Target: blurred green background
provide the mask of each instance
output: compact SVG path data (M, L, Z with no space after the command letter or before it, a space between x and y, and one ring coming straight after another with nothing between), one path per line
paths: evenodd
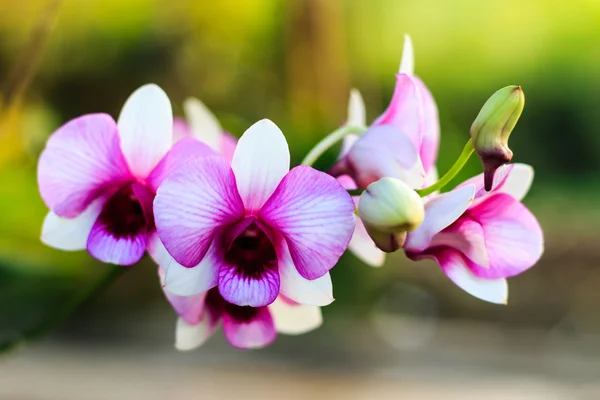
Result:
M599 200L600 196L600 3L596 0L413 1L379 0L269 0L176 1L120 0L14 1L0 0L0 313L0 339L11 337L45 317L107 270L84 252L66 253L44 247L38 239L46 209L36 189L36 160L48 136L63 122L85 113L107 112L116 117L127 96L143 83L156 82L168 92L176 114L182 115L182 101L189 96L198 97L213 110L225 129L237 136L258 119L271 118L286 134L296 164L317 141L345 121L349 89L358 88L365 99L369 122L386 108L393 91L405 32L413 36L416 70L436 98L443 132L438 167L442 173L449 168L467 140L470 124L487 98L498 88L511 84L522 85L526 98L525 112L510 139L515 161L534 165L536 182L525 202L538 217L546 233L546 254L537 266L511 281L508 307L486 304L459 290L432 264L410 262L395 254L382 269L371 269L347 253L333 271L336 301L324 310L325 326L317 332L297 338L281 338L265 353L293 364L301 351L305 363L319 364L329 351L331 365L345 365L357 349L372 346L423 356L432 345L446 346L448 325L453 327L450 345L465 351L491 332L505 332L492 353L529 346L558 339L569 350L600 358L600 348L594 339L600 334L597 306L600 302ZM153 264L146 258L97 301L78 314L54 338L62 342L104 343L107 348L131 341L147 341L170 352L175 319L162 297ZM472 159L457 181L481 171L478 159ZM235 353L215 337L207 346L229 355ZM333 149L316 165L326 170L337 154ZM151 325L155 340L148 339L143 320L162 321ZM337 343L341 331L346 339Z

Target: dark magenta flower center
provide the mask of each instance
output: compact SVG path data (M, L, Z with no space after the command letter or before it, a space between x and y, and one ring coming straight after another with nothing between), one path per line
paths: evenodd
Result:
M277 269L277 257L275 249L268 237L258 225L252 222L233 242L225 255L226 261L237 268L237 273L242 276L253 279L258 279L268 270Z
M238 306L226 301L219 292L218 287L214 287L208 291L205 299L205 303L207 308L213 317L217 317L225 313L231 316L235 320L239 322L248 322L254 319L260 308L258 308L247 306Z
M135 183L133 184L128 184L117 191L105 204L99 218L108 231L112 233L114 237L118 238L135 236L144 230L149 231L155 228L152 213L147 211L148 207L148 201L150 201L149 207L153 206L151 202L153 195L149 190L141 185ZM134 185L137 185L134 190Z

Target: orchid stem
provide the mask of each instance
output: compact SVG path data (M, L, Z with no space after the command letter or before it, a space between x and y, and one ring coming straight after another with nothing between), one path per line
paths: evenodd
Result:
M347 189L348 194L350 194L352 196L359 196L363 193L365 189L360 189L360 188L358 189Z
M416 190L418 194L422 197L424 197L442 188L448 184L462 169L474 151L473 143L470 138L464 147L461 154L454 164L439 180L429 187L418 190Z
M300 164L303 165L311 166L330 148L345 137L351 134L361 134L367 129L359 126L344 126L331 133L316 144L304 158Z
M128 269L120 266L116 266L111 269L99 279L95 281L83 292L67 303L55 313L50 316L39 324L30 328L16 336L0 343L0 355L15 349L29 341L40 339L56 328L70 316L106 290L110 285L114 281Z

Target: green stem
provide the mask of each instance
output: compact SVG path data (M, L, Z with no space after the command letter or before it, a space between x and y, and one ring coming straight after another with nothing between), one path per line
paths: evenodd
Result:
M422 197L424 197L442 188L450 182L462 169L474 151L474 149L471 138L464 147L459 157L451 168L447 171L445 175L432 185L426 188L416 190L418 194Z
M300 164L303 165L312 166L316 160L326 152L330 148L345 137L351 134L361 134L367 129L359 126L343 126L330 134L317 143L305 157Z
M359 196L363 193L365 189L347 189L347 192L352 196Z
M0 343L0 354L6 353L29 341L35 340L43 337L53 330L75 312L87 304L107 289L109 285L128 269L120 266L116 266L111 269L98 280L96 281L78 296L76 296L57 311L39 324L28 329L21 333L17 336Z

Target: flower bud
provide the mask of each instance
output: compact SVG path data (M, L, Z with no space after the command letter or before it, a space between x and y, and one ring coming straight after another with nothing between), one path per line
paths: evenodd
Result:
M520 86L507 86L494 93L484 105L471 126L470 133L475 150L482 161L484 171L485 191L491 190L495 171L501 166L509 162L512 158L513 153L508 146L508 139L523 110L525 101L523 92Z
M424 219L424 208L422 200L416 191L399 179L385 177L369 185L359 198L358 213L369 234L379 248L384 251L391 252L398 250L402 245L406 236L406 232L416 229Z

